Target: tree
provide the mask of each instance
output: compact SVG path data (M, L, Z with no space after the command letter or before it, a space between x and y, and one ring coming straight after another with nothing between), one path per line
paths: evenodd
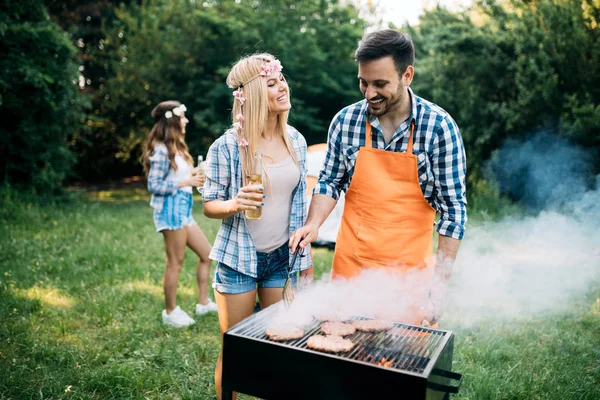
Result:
M417 93L445 108L456 120L461 129L467 152L469 185L483 179L483 165L507 139L522 141L529 138L540 129L551 130L579 145L596 150L600 147L600 44L598 26L600 7L592 0L572 1L568 0L492 1L480 0L472 11L455 14L438 7L425 13L416 27L406 27L412 34L417 52L416 56L414 88ZM596 171L600 170L600 160L597 156L595 162Z
M50 21L41 0L3 1L0 7L0 100L0 152L3 156L0 160L0 171L4 184L8 184L32 188L40 193L47 193L57 191L70 173L75 160L68 140L78 125L82 123L85 100L80 94L77 87L78 65L75 61L76 50L69 38L56 24Z
M114 11L116 17L107 28L102 48L91 53L95 65L104 65L107 78L97 92L94 102L96 109L90 117L91 130L76 143L83 160L94 154L96 163L79 166L86 177L115 177L141 173L138 160L140 144L152 125L150 111L157 102L167 99L176 99L186 104L192 124L188 128L187 140L193 153L198 154L206 151L210 145L230 125L231 91L224 83L228 70L241 56L266 50L281 59L292 89L293 108L290 120L307 138L310 143L325 141L330 120L341 107L359 99L353 53L365 27L355 7L333 0L278 0L247 2L217 1L201 3L181 0L171 1L148 0L139 4L123 5Z

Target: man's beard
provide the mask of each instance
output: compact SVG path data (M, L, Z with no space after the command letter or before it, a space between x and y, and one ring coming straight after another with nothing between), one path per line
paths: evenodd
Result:
M402 90L400 87L395 96L389 99L381 97L383 100L378 108L374 109L372 105L369 102L368 108L371 115L379 117L384 115L393 110L397 105L401 103L402 99ZM377 100L381 98L376 98L372 100Z

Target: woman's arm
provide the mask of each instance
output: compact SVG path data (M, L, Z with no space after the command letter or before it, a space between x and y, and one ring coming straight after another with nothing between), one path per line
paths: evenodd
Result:
M241 211L253 209L260 207L264 198L261 185L250 185L240 188L235 198L229 198L230 186L234 173L231 166L231 159L232 155L228 147L224 135L213 143L208 151L205 170L206 181L203 190L203 199L204 203L203 212L206 217L217 219L225 219L230 217Z
M241 211L248 210L257 209L261 207L264 196L262 192L263 190L262 185L249 185L241 188L240 189L235 199L227 200L213 200L205 202L203 211L205 216L216 219L225 219L230 217Z

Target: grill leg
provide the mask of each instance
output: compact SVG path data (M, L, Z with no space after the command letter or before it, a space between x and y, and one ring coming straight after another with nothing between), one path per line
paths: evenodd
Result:
M222 396L222 400L233 400L233 391L225 388L226 387L222 387L222 391L221 396Z

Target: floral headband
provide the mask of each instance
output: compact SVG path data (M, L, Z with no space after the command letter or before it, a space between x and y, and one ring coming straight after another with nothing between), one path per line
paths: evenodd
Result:
M276 59L270 61L264 60L266 61L262 64L260 73L258 74L239 86L233 93L233 95L240 105L242 108L246 100L243 94L243 87L252 81L259 77L266 77L276 72L280 72L283 68L280 61ZM240 132L243 128L241 123L243 122L244 118L242 111L235 116L236 121L238 121L233 124L233 128L237 130L238 134L238 137L241 137ZM243 138L239 141L241 146L248 146L247 140Z
M177 107L176 107L171 111L166 111L164 115L166 119L169 119L173 117L173 115L180 117L183 113L187 111L186 105L182 104Z

